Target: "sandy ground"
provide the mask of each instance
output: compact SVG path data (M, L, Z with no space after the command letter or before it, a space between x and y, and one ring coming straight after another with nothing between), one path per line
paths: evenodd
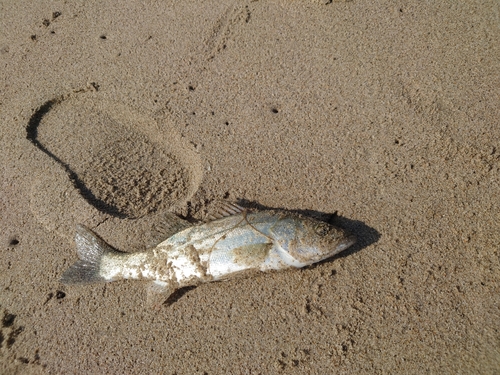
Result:
M0 60L1 189L0 194L0 374L354 374L397 373L498 374L500 370L500 263L499 259L500 223L500 9L497 1L386 2L264 1L124 1L5 1L1 1ZM167 210L192 219L201 219L210 203L218 199L239 200L268 207L303 210L320 217L338 211L338 223L353 232L360 241L346 253L313 267L200 286L180 293L158 311L147 307L144 282L124 282L68 288L58 282L63 271L77 259L73 239L76 223L84 223L122 251L138 251L146 245L148 232Z

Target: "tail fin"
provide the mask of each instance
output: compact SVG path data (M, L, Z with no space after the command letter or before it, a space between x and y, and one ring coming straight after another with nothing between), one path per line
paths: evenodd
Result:
M63 274L60 281L64 284L85 284L89 283L102 282L106 281L100 274L100 265L103 255L111 253L116 253L118 252L114 249L89 229L78 223L76 230L75 239L78 255L80 259L68 269Z

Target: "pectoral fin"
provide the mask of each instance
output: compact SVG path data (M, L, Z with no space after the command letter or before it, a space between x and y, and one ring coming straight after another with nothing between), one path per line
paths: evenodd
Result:
M250 267L257 267L265 261L268 256L269 252L272 248L273 244L269 242L264 243L250 244L241 246L233 249L233 254L235 263L243 266Z

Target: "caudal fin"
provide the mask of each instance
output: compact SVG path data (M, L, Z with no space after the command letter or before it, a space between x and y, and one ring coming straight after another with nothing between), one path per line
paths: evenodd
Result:
M80 259L68 269L63 274L60 281L64 284L85 284L89 283L102 282L106 281L100 274L100 265L103 255L111 253L116 253L118 252L114 249L89 229L79 223L76 228L75 241L78 255Z

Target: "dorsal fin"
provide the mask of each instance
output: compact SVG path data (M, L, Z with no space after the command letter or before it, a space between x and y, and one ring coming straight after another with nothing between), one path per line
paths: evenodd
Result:
M234 203L225 201L216 201L210 209L205 218L205 221L211 221L238 214L244 212L246 209Z
M153 225L148 234L147 248L149 249L155 247L162 242L168 238L181 231L193 225L187 221L182 219L176 215L170 212L166 212L161 214L154 225Z

